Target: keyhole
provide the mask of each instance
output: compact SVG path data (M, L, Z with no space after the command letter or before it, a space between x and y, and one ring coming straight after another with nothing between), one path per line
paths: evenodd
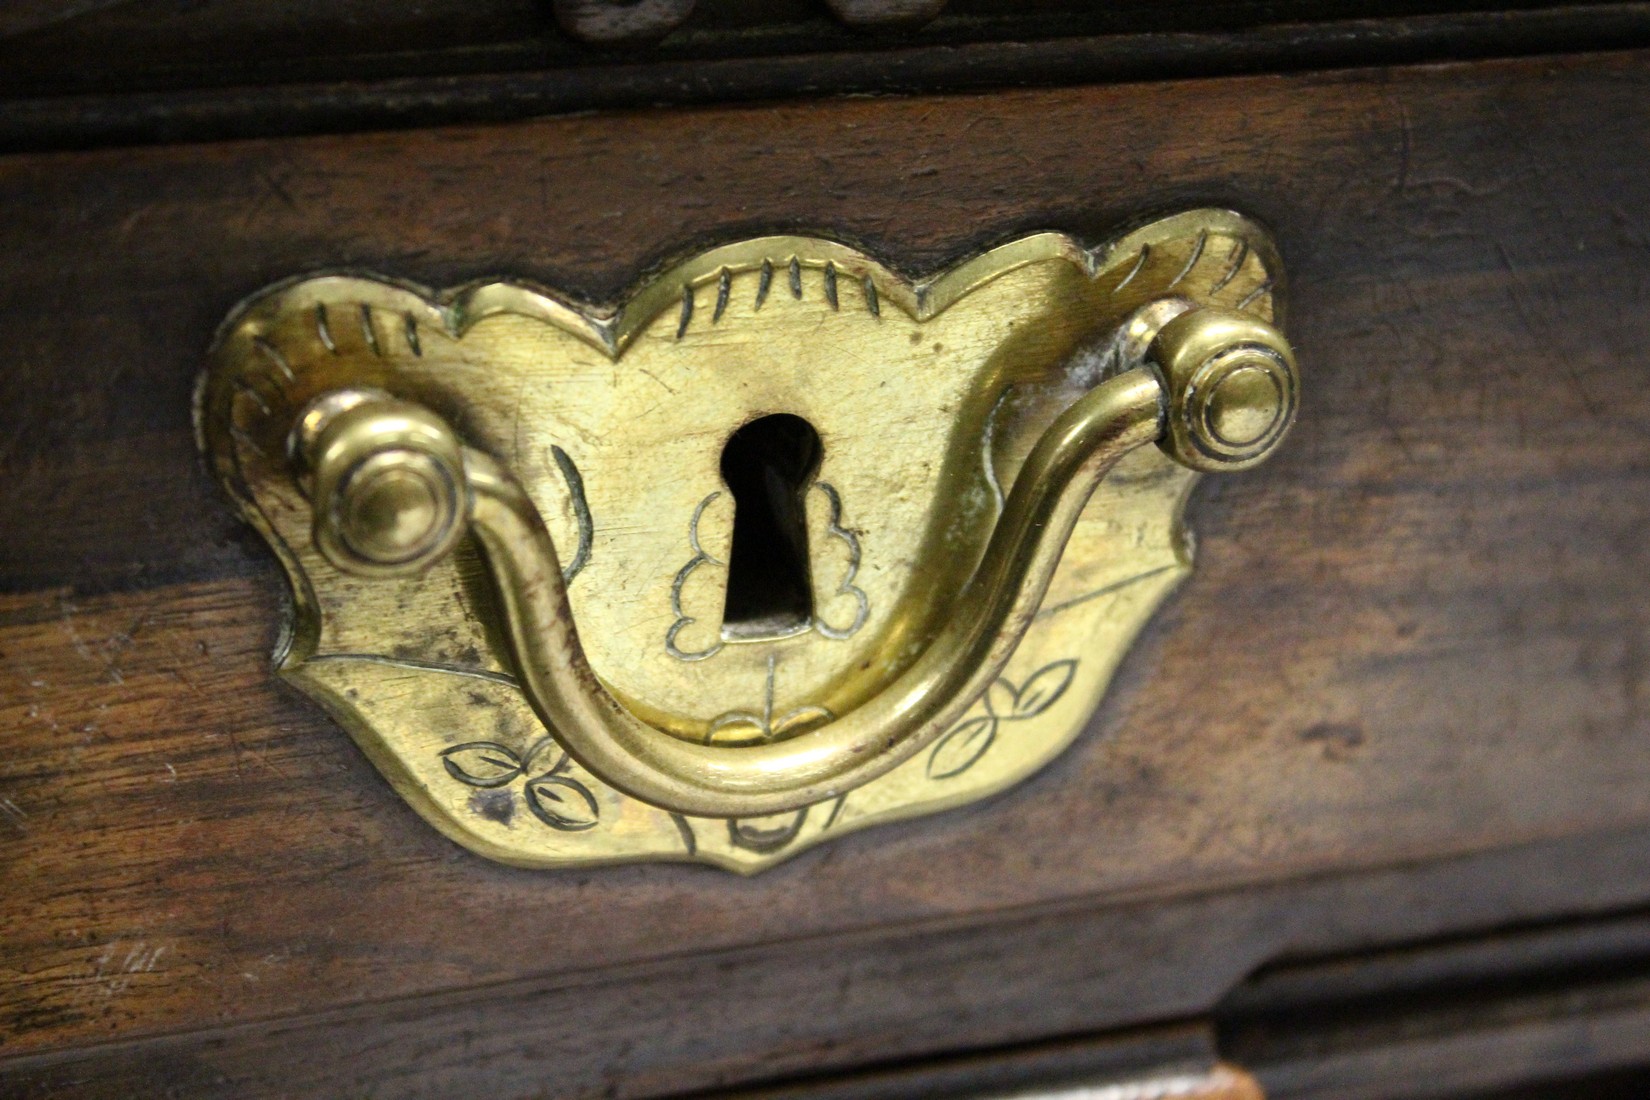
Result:
M735 513L722 632L727 641L745 641L783 637L807 629L813 617L804 496L807 485L819 465L822 449L817 431L805 420L792 414L774 414L752 421L736 431L723 449L720 471L734 499Z

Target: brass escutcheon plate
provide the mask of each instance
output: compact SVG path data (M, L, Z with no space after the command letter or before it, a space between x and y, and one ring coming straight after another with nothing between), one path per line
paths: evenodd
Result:
M1084 507L1046 591L1004 668L957 721L887 772L808 804L754 817L685 813L643 801L584 765L534 711L507 639L500 599L472 537L415 576L363 577L338 569L315 543L316 510L294 470L293 427L320 396L346 388L385 391L433 410L518 480L548 527L588 663L609 693L666 738L739 747L802 739L862 704L917 658L975 568L1028 451L1061 412L1099 381L1129 366L1128 326L1154 303L1215 306L1277 324L1282 272L1270 237L1250 220L1223 210L1195 210L1156 221L1093 249L1052 231L1014 239L928 279L911 281L854 248L829 240L777 235L710 249L646 280L618 308L596 309L522 283L489 282L438 293L380 277L324 273L281 283L242 303L219 331L198 396L199 440L225 490L278 556L292 585L293 614L276 658L280 673L326 707L423 818L468 849L515 866L552 867L645 860L699 861L751 873L853 829L973 803L1022 781L1062 752L1083 729L1132 639L1192 566L1183 509L1196 474L1153 446L1125 454ZM801 419L816 437L795 479L799 590L736 565L737 499L723 466L736 431L777 414ZM1220 422L1246 428L1241 408Z

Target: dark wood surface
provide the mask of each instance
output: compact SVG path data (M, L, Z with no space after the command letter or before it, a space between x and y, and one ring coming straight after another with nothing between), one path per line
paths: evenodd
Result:
M242 1095L466 1095L485 1073L507 1094L638 1095L1197 1014L1267 959L1650 902L1650 664L1650 391L1642 384L1650 249L1650 55L1615 55L999 94L615 114L492 127L0 158L0 729L0 1046L17 1086L82 1079L88 1095L114 1094L138 1072L190 1096L235 1084ZM1056 227L1098 239L1122 222L1208 202L1234 206L1275 226L1292 281L1290 327L1308 376L1303 420L1285 453L1259 472L1200 488L1190 512L1200 540L1199 572L1142 638L1090 730L1067 756L1025 787L974 809L854 836L753 879L676 866L551 875L493 867L419 823L333 725L267 670L286 594L267 554L231 517L193 453L189 393L214 326L239 298L278 278L323 267L355 266L436 285L510 273L603 300L669 254L744 234L791 227L844 236L915 272L1025 229Z
M0 153L512 121L566 111L804 99L839 95L940 93L1487 58L1650 47L1650 2L1546 3L1470 0L1195 0L1097 4L1076 0L961 2L920 32L867 36L844 29L811 0L701 2L687 28L656 44L598 48L558 39L544 3L443 0L411 5L389 0L272 4L257 0L155 5L119 2L79 6L21 0L26 19L13 18L9 36L0 0ZM41 16L79 10L78 17L40 21Z
M1466 1088L1643 1063L1650 1013L1642 919L1607 920L1612 912L1650 899L1650 831L1637 831L1179 899L1105 903L1081 899L984 916L788 940L589 971L575 971L148 1039L126 1039L0 1061L0 1094L22 1098L235 1097L652 1097L747 1087L794 1100L816 1090L830 1100L862 1100L890 1077L909 1084L915 1058L930 1064L917 1078L1012 1087L994 1075L1097 1076L1109 1068L1142 1073L1216 1052L1216 1036L1201 1016L1268 959L1371 950L1395 941L1501 928L1556 912L1606 919L1597 933L1534 932L1475 950L1456 976L1529 979L1532 941L1538 962L1606 960L1612 979L1517 999L1512 1013L1468 1012L1455 1002L1430 1012L1366 1011L1369 989L1449 991L1437 971L1460 961L1460 948L1413 949L1371 964L1315 961L1271 971L1225 1013L1221 1046L1257 1072L1274 1100L1330 1100L1354 1084L1381 1100L1428 1096L1441 1073ZM1348 997L1351 1013L1300 995L1301 982ZM1304 999L1309 1026L1271 1026ZM1105 1031L1095 1051L1080 1037ZM819 1079L852 1068L841 1082Z
M1609 1100L1650 1095L1650 915L1643 910L1610 919L1580 919L1463 938L1267 967L1244 983L1219 1008L1218 1046L1225 1057L1254 1071L1270 1100L1416 1100L1426 1097L1460 1100Z
M917 46L953 47L987 43L1022 43L1097 36L1202 35L1213 37L1264 27L1362 20L1394 21L1436 15L1630 7L1579 0L1109 0L681 0L291 0L276 4L258 0L0 0L0 96L262 84L300 80L348 81L395 76L430 76L715 59L881 53Z

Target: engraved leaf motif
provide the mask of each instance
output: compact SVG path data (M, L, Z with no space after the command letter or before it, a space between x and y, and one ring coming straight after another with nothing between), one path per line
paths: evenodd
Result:
M548 775L533 780L527 784L525 792L528 805L533 814L546 824L560 831L583 831L599 825L600 809L594 794L581 782L568 776Z
M991 716L981 716L959 724L945 734L930 753L926 769L929 779L940 780L952 778L968 770L981 758L994 741L998 726L998 719Z
M521 756L523 770L532 767L546 750L558 748L553 737L546 735L530 746ZM565 750L561 750L559 756L553 766L549 768L547 774L553 774L558 773L565 769L570 759Z
M990 684L983 698L986 710L991 716L1001 718L1014 718L1018 702L1018 693L1011 682L1005 678L999 677Z
M1069 687L1074 675L1077 661L1073 659L1066 659L1049 664L1033 675L1018 692L1011 717L1016 720L1031 718L1046 711L1058 701Z
M444 767L453 778L474 787L493 788L505 785L521 774L524 766L522 760L506 746L494 742L479 741L460 744L439 753Z

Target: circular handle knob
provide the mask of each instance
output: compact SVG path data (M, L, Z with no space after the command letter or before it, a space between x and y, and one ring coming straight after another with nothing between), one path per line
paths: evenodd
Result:
M326 395L307 409L294 428L291 447L303 471L303 483L315 505L314 538L316 546L334 566L360 576L395 576L419 572L443 558L465 531L470 507L461 446L451 429L435 414L420 406L368 390L343 390Z
M1292 349L1277 328L1248 314L1210 307L1189 310L1165 324L1154 340L1147 358L1160 371L1167 393L1165 429L1159 445L1175 460L1193 469L1212 473L1242 470L1260 463L1276 449L1295 419L1299 397L1299 374Z

